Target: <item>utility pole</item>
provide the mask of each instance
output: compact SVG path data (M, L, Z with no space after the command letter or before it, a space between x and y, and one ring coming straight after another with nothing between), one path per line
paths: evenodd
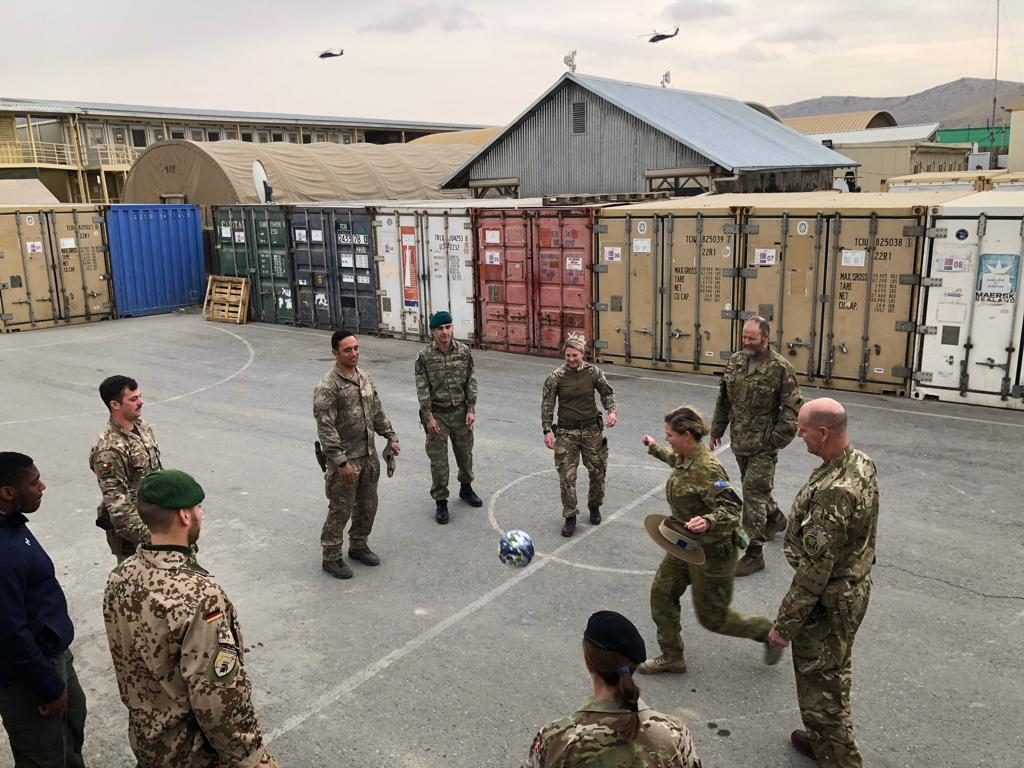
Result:
M992 114L990 126L993 132L996 126L997 100L998 76L999 54L1000 21L1001 11L1001 0L996 0L996 31L994 72L992 106Z

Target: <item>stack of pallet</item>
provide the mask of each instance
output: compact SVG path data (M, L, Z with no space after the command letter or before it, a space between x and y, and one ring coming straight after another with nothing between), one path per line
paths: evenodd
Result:
M250 282L248 278L219 276L209 276L207 290L203 310L204 319L208 320L241 324L247 321L250 290Z

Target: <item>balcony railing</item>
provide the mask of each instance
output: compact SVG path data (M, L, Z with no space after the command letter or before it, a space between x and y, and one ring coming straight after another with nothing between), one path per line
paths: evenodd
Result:
M55 165L73 167L78 166L78 157L74 145L42 142L36 142L34 145L28 142L0 142L0 165Z
M141 153L137 149L121 144L102 144L88 147L86 151L89 167L124 166L131 166Z

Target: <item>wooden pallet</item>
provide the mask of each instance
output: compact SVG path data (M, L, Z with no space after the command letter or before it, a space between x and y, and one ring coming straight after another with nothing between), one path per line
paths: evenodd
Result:
M226 322L238 324L244 324L247 320L250 292L250 283L249 278L218 276L211 275L208 279L208 284L203 309L203 318L209 321Z

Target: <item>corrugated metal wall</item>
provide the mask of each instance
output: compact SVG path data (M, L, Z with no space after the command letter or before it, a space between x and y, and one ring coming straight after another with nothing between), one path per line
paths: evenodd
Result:
M645 123L572 83L568 83L539 105L536 112L517 127L471 169L471 179L492 179L518 177L520 181L519 197L529 197L558 194L646 192L645 170L662 168L707 167L712 161L652 128ZM586 133L573 134L573 105L576 101L586 103Z

